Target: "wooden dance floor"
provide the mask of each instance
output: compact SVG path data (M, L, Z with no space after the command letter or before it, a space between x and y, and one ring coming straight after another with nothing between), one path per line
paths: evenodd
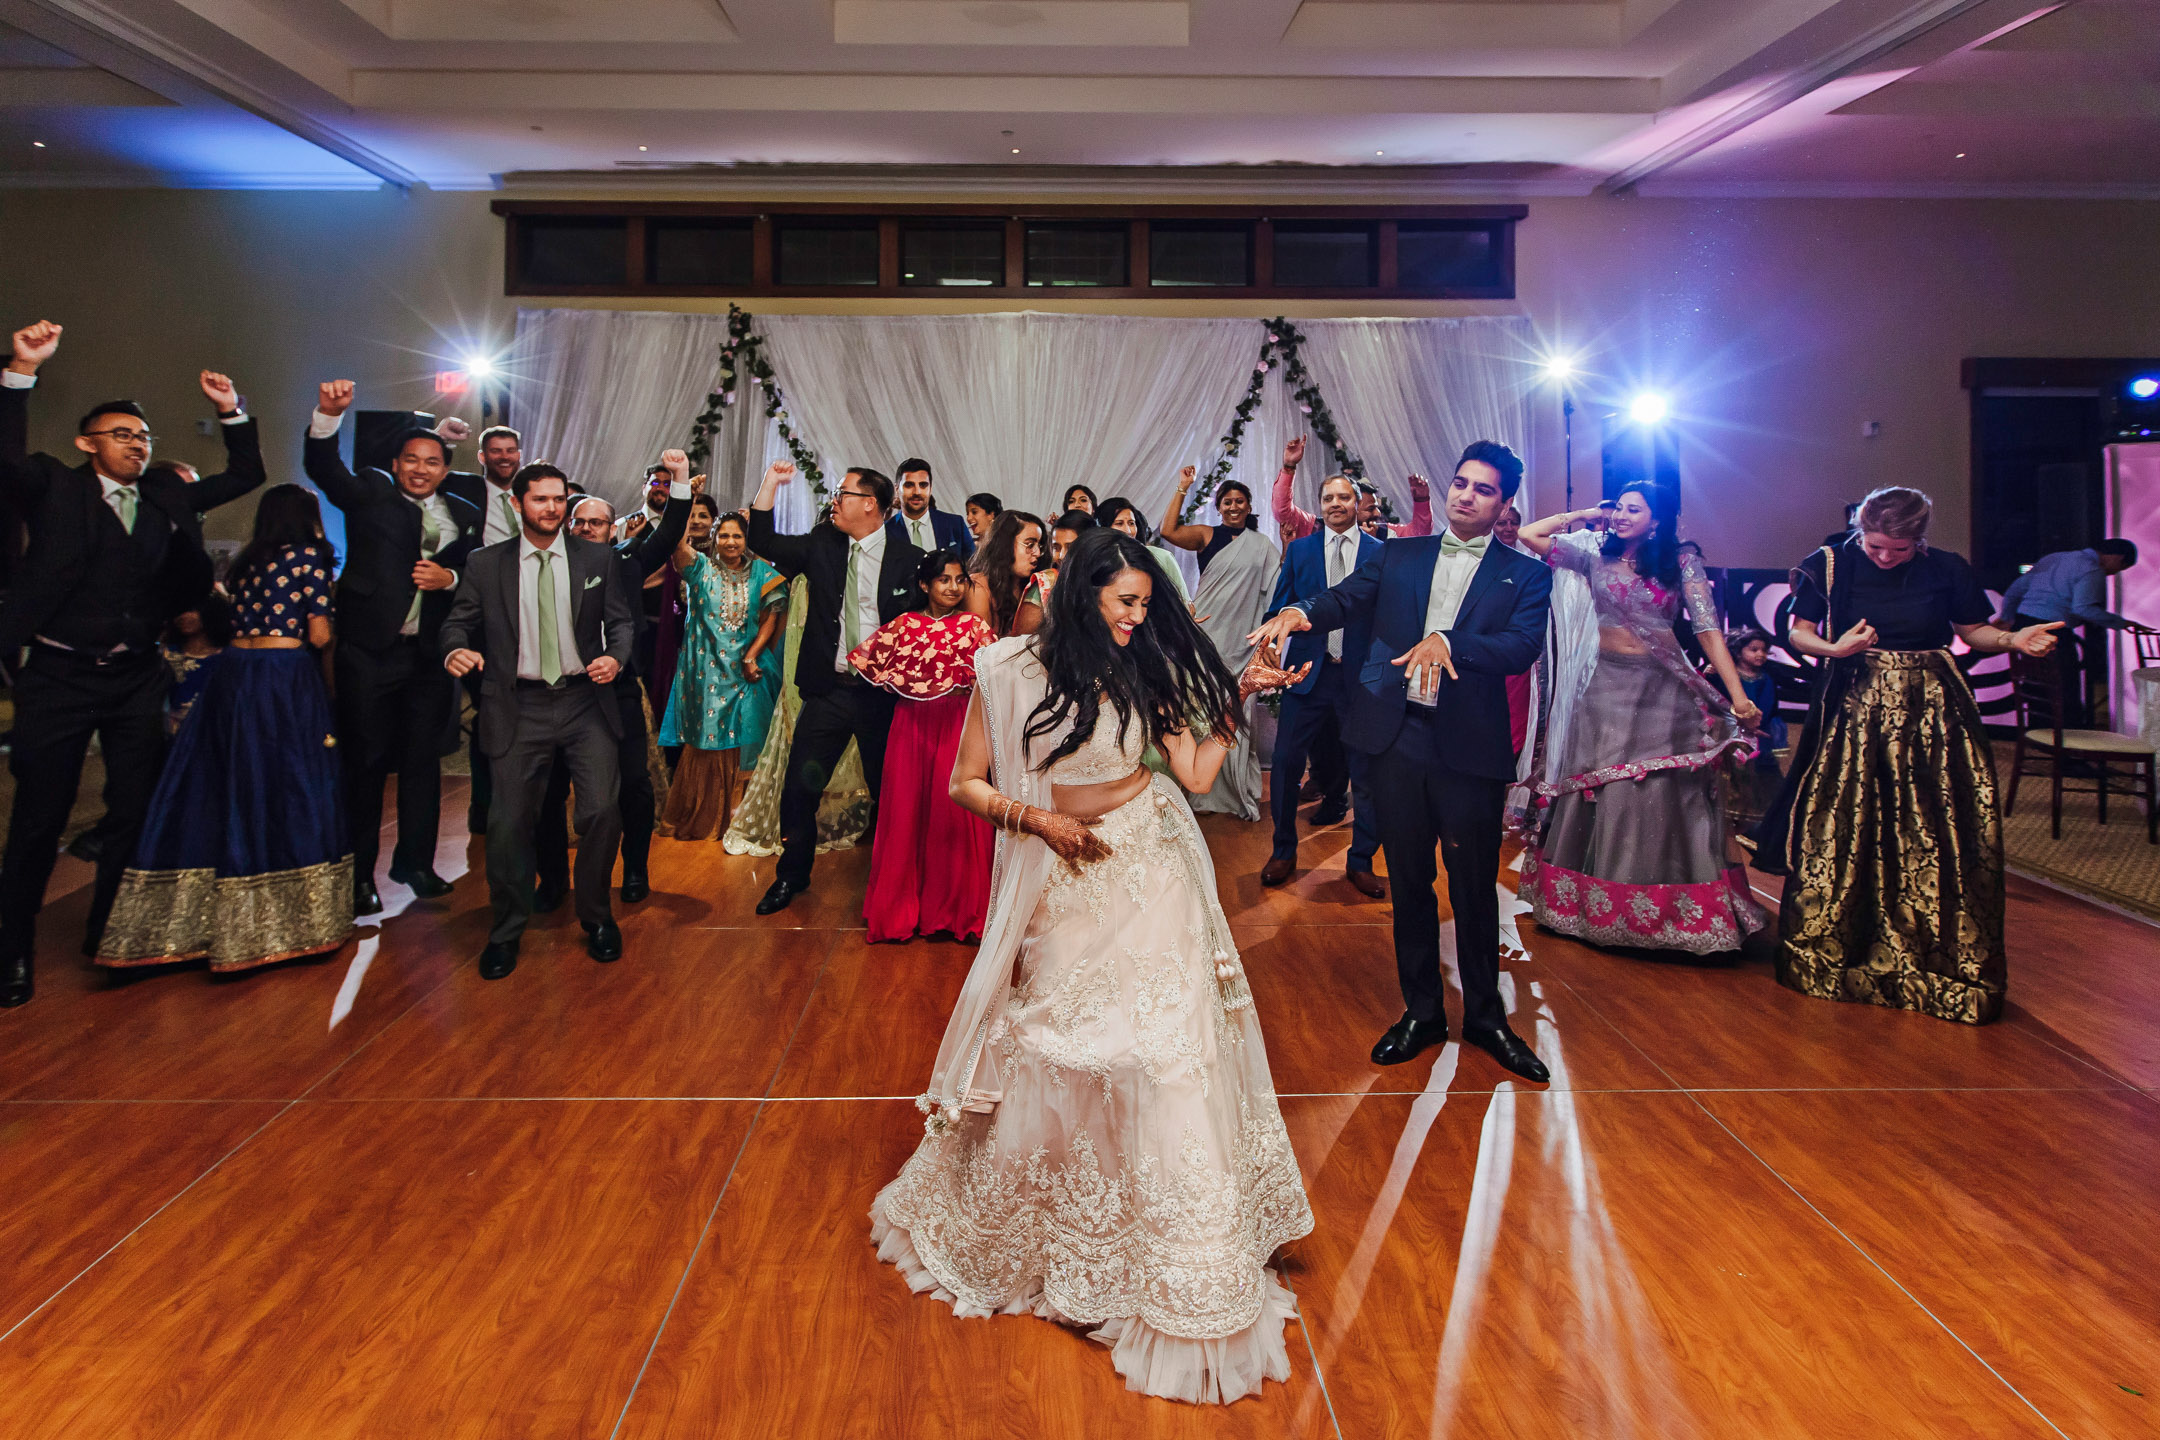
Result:
M2020 881L2011 892L2012 1008L1985 1030L1798 997L1773 983L1765 955L1706 969L1606 954L1524 930L1529 954L1507 966L1516 1027L1553 1066L1551 1089L1517 1086L1482 1054L1454 1047L1384 1071L1365 1054L1399 1009L1383 904L1363 902L1339 877L1345 829L1315 835L1293 886L1263 894L1264 827L1207 822L1318 1223L1282 1270L1300 1300L1292 1381L1222 1411L1129 1396L1099 1345L1035 1319L958 1320L874 1260L865 1211L921 1134L913 1106L972 951L949 943L869 948L859 925L864 853L822 858L812 894L770 922L751 914L772 868L704 844L655 843L652 900L624 910L625 960L594 965L566 906L527 938L517 974L490 985L473 968L486 925L477 843L444 835L452 899L395 913L335 958L228 980L185 969L109 981L76 957L85 893L48 908L36 1002L0 1020L0 1436L284 1440L594 1437L1442 1436L1577 1437L2153 1437L2160 1416L2160 931Z

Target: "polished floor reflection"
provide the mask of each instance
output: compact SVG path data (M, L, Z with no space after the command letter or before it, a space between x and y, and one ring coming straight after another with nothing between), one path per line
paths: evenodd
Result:
M2160 1435L2160 930L2024 882L2012 883L2010 1013L1986 1030L1805 999L1775 986L1763 953L1710 968L1600 952L1521 926L1505 979L1516 1027L1552 1064L1554 1084L1530 1088L1456 1045L1384 1071L1365 1052L1397 1012L1385 906L1342 881L1343 830L1316 833L1291 886L1261 891L1262 827L1206 821L1318 1222L1282 1266L1300 1304L1291 1381L1222 1411L1129 1396L1099 1346L1037 1320L964 1321L911 1294L868 1245L866 1207L920 1134L912 1106L973 951L958 945L867 946L857 916L865 856L824 857L812 893L769 922L751 915L771 864L659 841L653 900L625 912L626 960L590 963L568 909L542 922L511 980L483 983L471 965L486 926L476 844L446 833L439 861L457 893L429 906L384 883L393 913L334 958L226 979L186 968L108 978L71 954L85 895L62 895L49 911L37 1002L0 1020L0 1436L270 1440L412 1437L906 1436L2123 1437Z

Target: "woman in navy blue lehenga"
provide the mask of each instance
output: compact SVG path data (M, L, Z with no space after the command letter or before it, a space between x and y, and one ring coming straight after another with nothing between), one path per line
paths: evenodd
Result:
M133 867L127 870L96 960L103 966L134 966L206 958L212 971L233 971L338 948L353 930L352 854L346 828L331 705L317 652L330 641L332 549L324 539L315 495L296 485L280 485L263 492L252 539L228 572L236 636L175 736L173 750L154 795Z

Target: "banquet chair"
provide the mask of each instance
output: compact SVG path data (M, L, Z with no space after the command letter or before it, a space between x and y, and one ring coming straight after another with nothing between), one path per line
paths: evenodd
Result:
M2160 844L2160 756L2140 737L2099 730L2065 728L2062 723L2062 671L2054 659L2011 654L2010 660L2017 735L2010 783L2003 814L2013 814L2022 776L2047 774L2051 780L2052 838L2061 839L2062 801L2064 793L2095 793L2100 824L2106 825L2108 796L2113 793L2139 798L2145 814L2148 844ZM2117 785L2115 766L2129 766L2128 784ZM2090 787L2074 782L2092 780Z

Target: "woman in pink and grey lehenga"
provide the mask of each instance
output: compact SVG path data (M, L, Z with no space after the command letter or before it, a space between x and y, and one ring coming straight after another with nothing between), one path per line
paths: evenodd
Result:
M1731 862L1715 779L1719 762L1751 748L1745 734L1761 721L1727 652L1700 556L1676 540L1677 501L1662 486L1630 486L1611 505L1550 517L1521 528L1520 541L1556 569L1549 668L1554 677L1548 722L1530 785L1534 814L1547 810L1540 839L1526 854L1523 889L1540 928L1598 944L1708 954L1736 949L1766 919L1751 897L1742 866ZM1683 612L1725 688L1723 696L1693 668L1672 627ZM1577 519L1595 521L1608 529L1558 534Z

